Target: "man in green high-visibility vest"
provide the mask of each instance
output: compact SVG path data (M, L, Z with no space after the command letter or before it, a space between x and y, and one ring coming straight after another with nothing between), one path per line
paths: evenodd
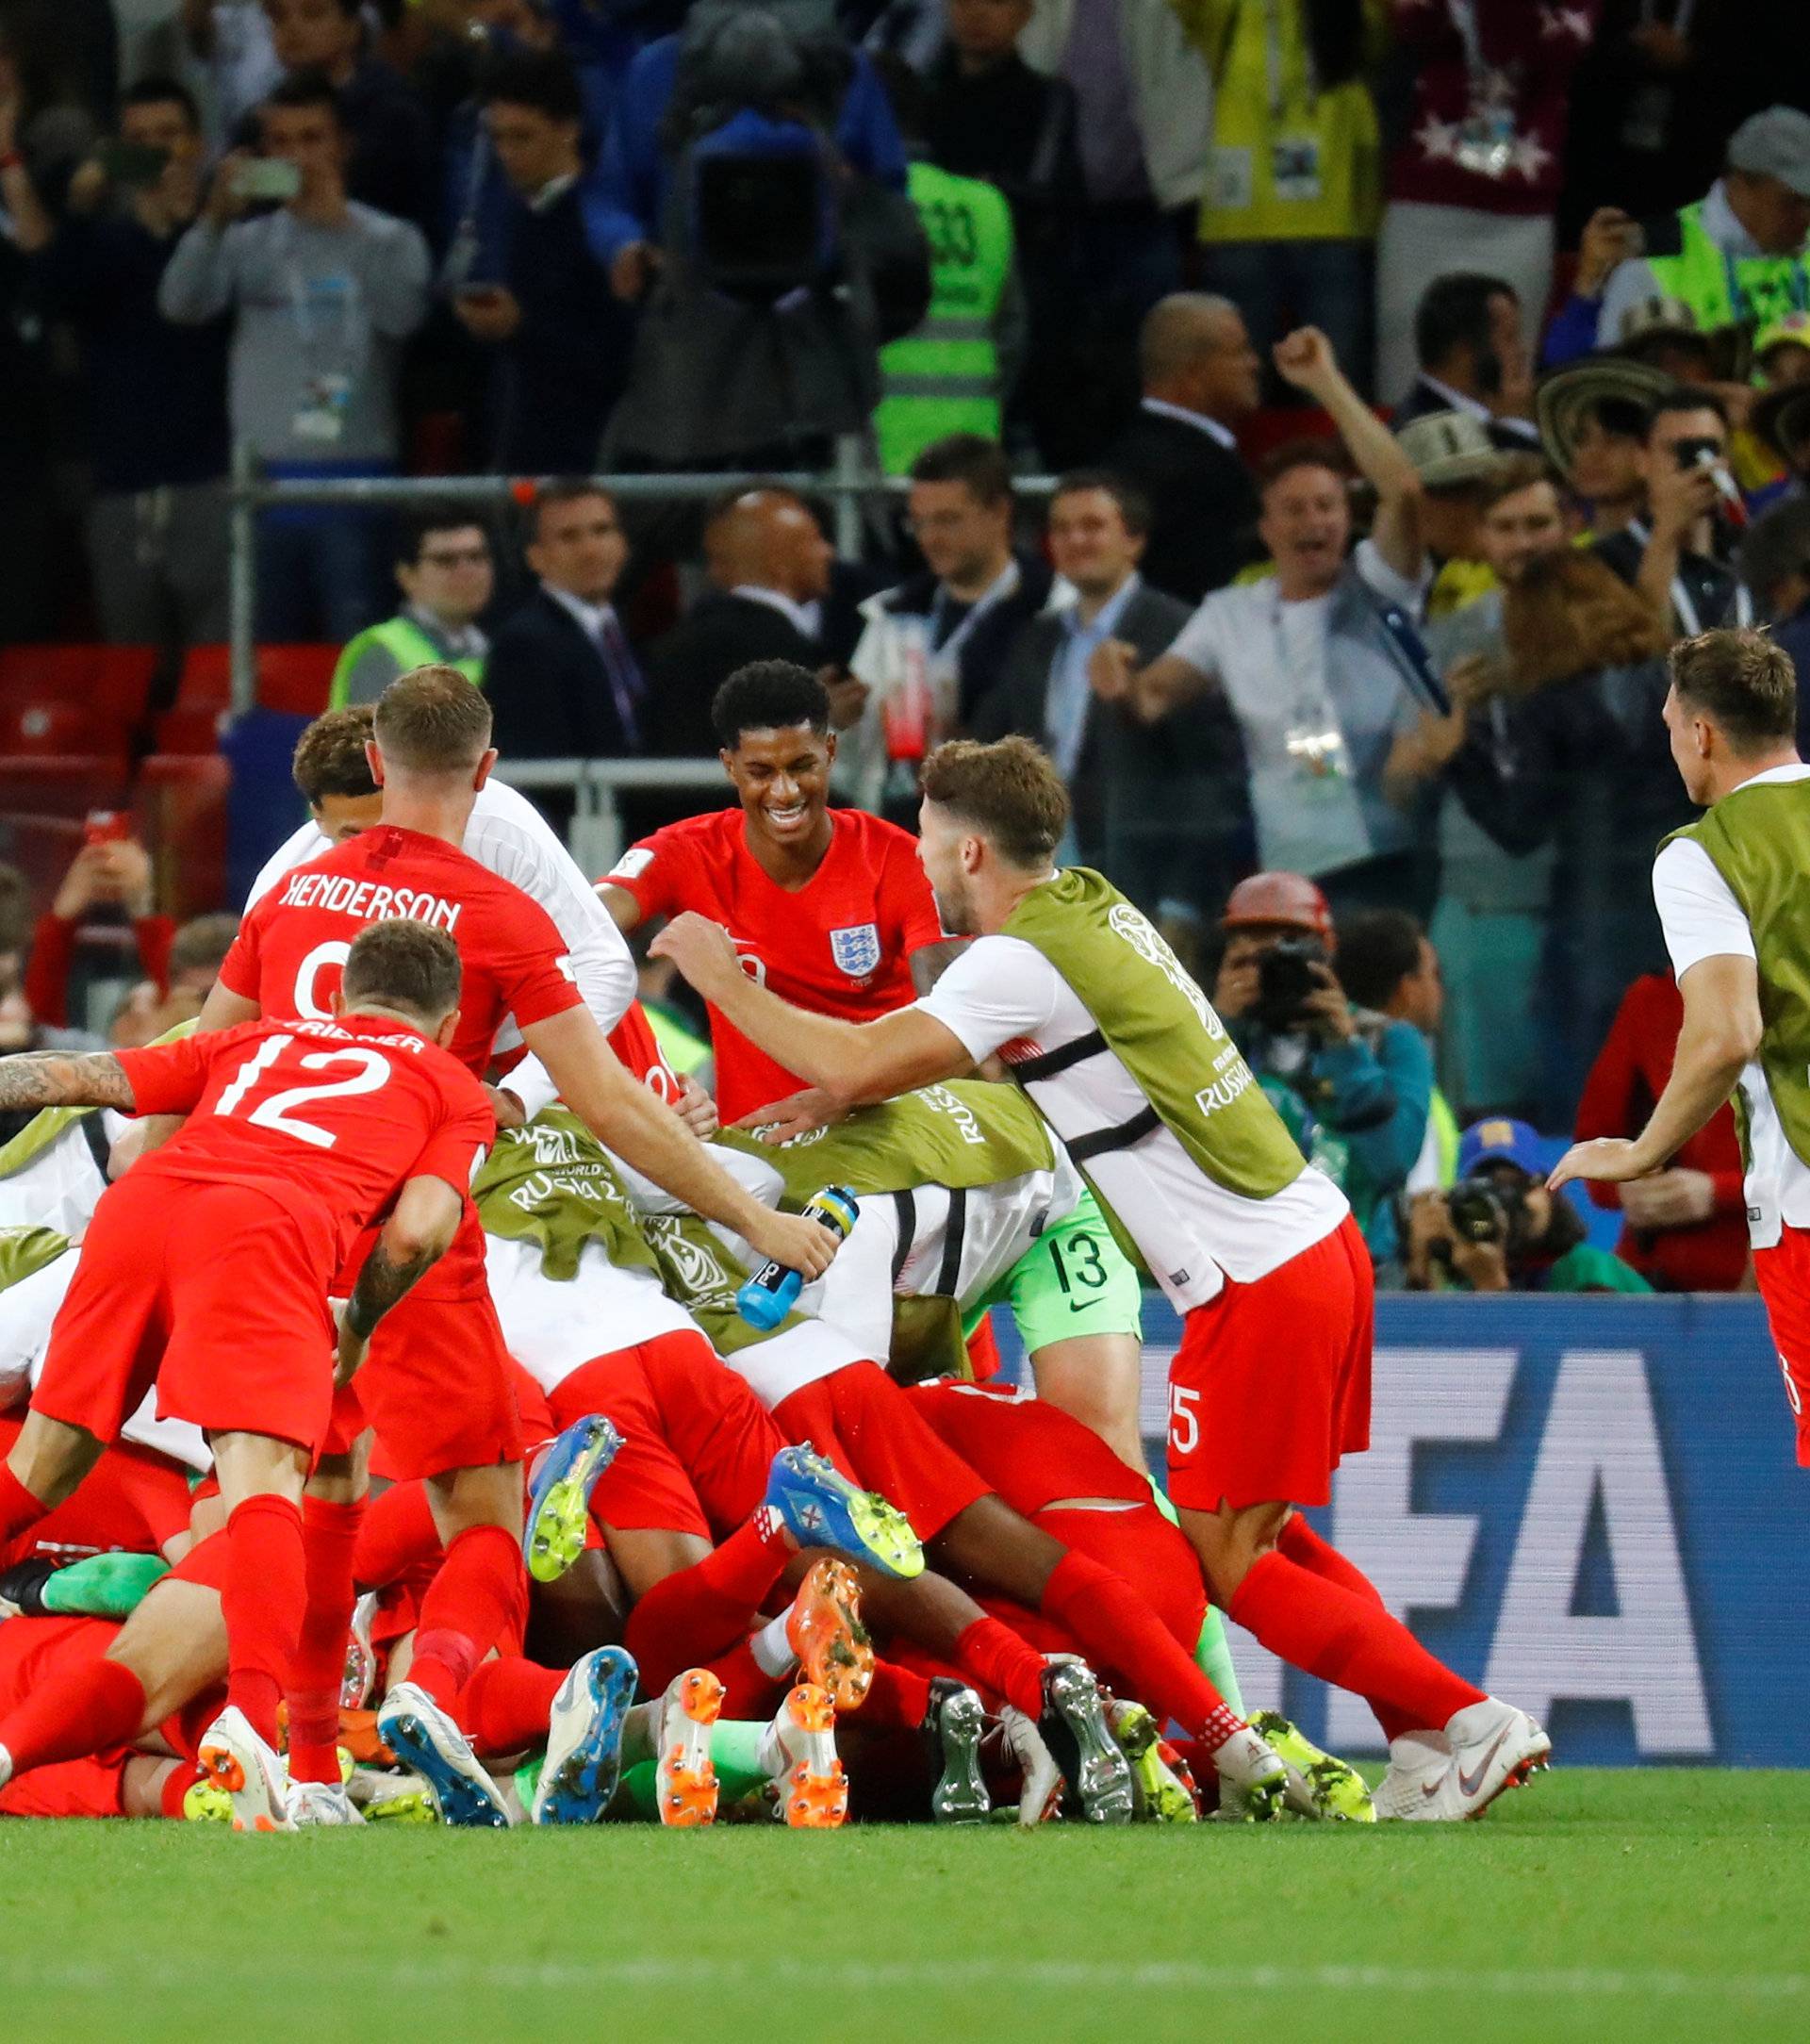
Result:
M1548 1181L1554 1189L1572 1179L1622 1183L1659 1170L1734 1096L1745 1162L1745 1191L1753 1261L1795 1429L1798 1463L1810 1469L1810 895L1802 880L1810 860L1810 772L1796 744L1797 682L1791 656L1764 631L1718 630L1673 648L1664 719L1687 795L1707 814L1663 842L1654 865L1654 894L1685 1010L1670 1077L1639 1136L1578 1143L1561 1160Z
M1643 227L1644 252L1619 264L1604 286L1598 329L1598 347L1619 347L1627 312L1658 298L1680 300L1689 306L1702 333L1737 326L1753 333L1791 312L1810 309L1810 272L1804 249L1810 234L1810 113L1778 105L1748 117L1728 142L1724 172L1704 198Z
M489 640L475 621L490 603L494 588L494 567L488 536L482 523L459 505L428 506L405 519L399 534L393 570L405 601L397 615L363 632L345 646L334 675L329 706L336 709L375 701L399 674L427 665L451 666L482 687Z
M1438 1662L1387 1609L1381 1592L1302 1520L1296 1508L1326 1505L1341 1459L1368 1445L1374 1288L1369 1256L1343 1195L1305 1160L1206 998L1146 917L1094 871L1054 866L1068 819L1068 798L1052 761L1025 737L957 742L936 749L923 766L920 852L946 931L976 938L918 1003L862 1024L796 1010L744 974L726 931L693 914L675 918L653 943L738 1030L840 1104L857 1104L965 1075L996 1053L1082 1169L1116 1237L1139 1258L1183 1318L1183 1338L1170 1368L1169 1492L1214 1603L1285 1660L1366 1697L1390 1743L1390 1767L1375 1795L1376 1816L1432 1821L1471 1818L1545 1761L1551 1741L1528 1713L1493 1698Z

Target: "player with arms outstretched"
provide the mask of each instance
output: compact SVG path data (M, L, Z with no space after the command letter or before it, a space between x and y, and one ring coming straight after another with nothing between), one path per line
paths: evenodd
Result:
M1554 1189L1573 1179L1623 1183L1660 1169L1738 1091L1746 1166L1746 1199L1755 1270L1795 1426L1797 1461L1810 1468L1810 768L1797 753L1797 679L1789 653L1762 632L1720 629L1674 647L1664 717L1687 795L1708 814L1664 842L1654 862L1653 890L1685 1010L1670 1080L1638 1136L1577 1144L1559 1162L1549 1180Z

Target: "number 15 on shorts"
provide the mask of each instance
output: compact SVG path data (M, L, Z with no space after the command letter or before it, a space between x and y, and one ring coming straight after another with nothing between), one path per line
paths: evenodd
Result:
M1199 1445L1200 1432L1196 1407L1201 1394L1200 1390L1171 1383L1168 1445L1176 1457L1186 1457L1193 1454Z

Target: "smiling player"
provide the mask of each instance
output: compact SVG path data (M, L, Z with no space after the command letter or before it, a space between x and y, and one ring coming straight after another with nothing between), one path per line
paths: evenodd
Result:
M849 1020L867 1020L908 1005L931 975L915 963L944 937L911 834L865 812L827 807L829 778L836 750L825 688L808 670L782 660L746 665L727 679L712 704L722 761L742 805L670 824L630 849L599 886L602 901L625 932L646 919L696 910L730 930L744 970L796 1006ZM727 1123L798 1090L802 1082L711 1008L719 1113Z

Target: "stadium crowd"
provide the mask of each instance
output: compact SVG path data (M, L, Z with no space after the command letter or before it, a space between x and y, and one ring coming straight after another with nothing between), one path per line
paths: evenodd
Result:
M1726 1105L1646 1176L1549 1192L1566 1141L1636 1136L1670 1086L1684 1006L1651 890L1654 848L1697 814L1663 710L1722 627L1748 628L1729 687L1788 702L1768 660L1810 639L1810 46L1775 8L1595 0L953 0L590 8L573 0L187 0L180 9L0 8L0 1051L39 1053L0 1067L0 1812L224 1815L249 1829L422 1815L480 1825L767 1807L795 1824L928 1815L1469 1817L1545 1758L1539 1726L1439 1665L1298 1515L1367 1436L1369 1290L1730 1290L1752 1281L1740 1141ZM1140 965L1138 1025L1226 1036L1192 1112L1238 1127L1206 1141L1110 1030L1126 1082L1198 1187L1096 1204L1101 1152L1030 1090L1093 1057L1066 965L1034 1028L975 964L1052 865L1107 891ZM1137 1264L1225 1353L1256 1353L1254 1299L1346 1315L1307 1360L1309 1446L1176 1371L1166 1496L1144 1470ZM278 481L448 477L432 502L287 503L256 517L256 638L304 683L219 732L233 453ZM635 790L613 870L582 872L561 845L571 804L485 778L500 762L722 758L730 804ZM1377 1791L1276 1717L1243 1718L1219 1610L1295 1664L1367 1697L1391 1757ZM267 1301L184 1245L251 1232L274 1131L303 1195ZM817 1025L913 1017L942 1030L863 1091ZM811 488L852 444L883 473L853 547ZM125 693L54 681L59 641L142 655ZM206 1333L233 1312L269 1367L226 1396ZM1013 1319L1036 1399L990 1393L993 1310ZM702 504L610 490L626 473L741 477ZM420 1081L380 1113L298 1105L387 1087L400 1029ZM736 1301L765 1263L806 1280L771 1329ZM861 1203L836 1260L810 1198L830 1185ZM519 479L509 517L457 486L476 473Z

